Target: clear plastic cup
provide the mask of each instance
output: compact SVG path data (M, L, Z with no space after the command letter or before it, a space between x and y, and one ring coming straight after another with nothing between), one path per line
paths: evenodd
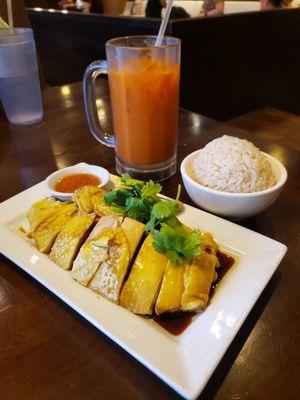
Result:
M36 55L35 43L32 30L28 28L16 28L12 29L0 29L0 98L7 117L12 124L21 125L27 125L36 123L42 120L43 116L43 111L40 85Z

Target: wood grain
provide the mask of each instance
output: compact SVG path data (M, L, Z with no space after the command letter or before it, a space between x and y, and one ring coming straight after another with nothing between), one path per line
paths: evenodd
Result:
M290 113L269 107L265 107L265 108L245 114L227 121L225 122L228 124L235 127L247 130L260 137L277 143L295 150L300 151L300 116Z

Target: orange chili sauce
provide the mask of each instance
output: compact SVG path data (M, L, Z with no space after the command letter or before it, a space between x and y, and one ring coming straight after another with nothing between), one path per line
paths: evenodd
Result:
M101 182L101 180L96 176L91 174L85 173L78 173L80 174L76 174L68 175L57 181L54 188L56 192L57 191L63 193L71 193L75 191L77 189L83 186L87 185L91 185L98 186Z

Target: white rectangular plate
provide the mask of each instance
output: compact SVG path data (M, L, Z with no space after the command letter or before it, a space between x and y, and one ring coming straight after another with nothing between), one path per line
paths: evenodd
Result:
M230 270L223 279L206 311L196 317L189 327L179 336L173 336L154 322L138 316L98 296L90 290L81 286L72 279L69 273L58 267L45 255L40 253L31 242L18 233L18 227L26 225L26 214L30 206L36 201L46 196L45 186L43 182L0 204L0 249L3 254L56 295L153 372L185 398L194 399L199 395L261 293L282 259L286 251L286 246L266 237L210 214L186 205L180 219L186 224L212 233L222 249L238 256L238 261Z

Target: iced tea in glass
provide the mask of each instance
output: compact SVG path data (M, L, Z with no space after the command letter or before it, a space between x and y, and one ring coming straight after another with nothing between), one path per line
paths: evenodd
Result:
M152 179L159 181L166 179L176 173L176 155L179 101L180 57L180 40L172 37L165 37L162 46L154 47L156 36L134 36L110 40L106 45L107 63L101 61L93 63L86 72L84 81L85 103L90 128L94 136L101 142L107 145L115 147L117 172L121 173L125 172L134 177L145 180ZM114 137L102 132L100 123L95 111L95 98L91 81L95 80L95 75L108 74L112 108L114 132Z

